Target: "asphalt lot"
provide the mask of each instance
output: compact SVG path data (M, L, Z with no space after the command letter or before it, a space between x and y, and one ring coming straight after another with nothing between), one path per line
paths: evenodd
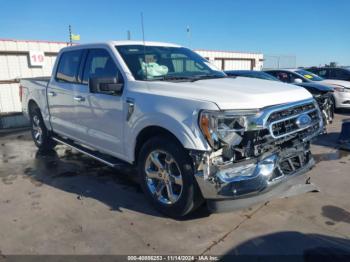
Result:
M71 150L63 146L57 146L56 152L44 156L38 153L32 141L28 131L24 131L0 136L0 255L19 254L191 254L219 255L228 254L304 254L350 252L350 152L338 150L336 142L342 121L350 118L350 113L337 114L335 122L329 127L329 134L321 136L314 144L312 148L317 164L310 173L312 182L318 186L321 191L259 204L248 209L231 212L210 214L204 206L193 215L181 221L164 217L155 211L147 202L138 186L134 181L132 171L116 171Z

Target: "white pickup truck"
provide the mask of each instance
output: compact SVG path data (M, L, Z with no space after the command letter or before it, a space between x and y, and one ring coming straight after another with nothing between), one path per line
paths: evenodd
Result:
M52 149L58 141L113 167L128 163L138 168L140 183L147 197L157 209L169 216L176 217L184 216L195 209L206 200L212 209L241 208L282 195L300 193L310 186L306 173L314 164L310 149L310 141L323 130L322 118L317 104L310 93L303 88L278 82L227 76L193 51L177 45L164 43L129 41L114 41L105 43L80 45L62 49L57 58L51 78L22 79L21 84L23 111L30 118L34 142L40 150Z

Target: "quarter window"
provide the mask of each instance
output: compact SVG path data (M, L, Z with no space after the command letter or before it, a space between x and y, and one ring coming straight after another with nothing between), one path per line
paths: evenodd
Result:
M77 78L78 70L79 68L82 55L82 51L81 50L77 50L75 51L71 51L65 52L61 55L56 75L56 80L60 82L75 83L77 83Z

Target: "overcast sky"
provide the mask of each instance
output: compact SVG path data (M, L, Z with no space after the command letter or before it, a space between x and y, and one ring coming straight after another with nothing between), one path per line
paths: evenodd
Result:
M145 34L146 40L178 43L196 49L205 49L261 52L267 55L296 55L298 66L306 66L323 64L335 61L343 65L350 65L350 0L344 0L233 0L200 0L175 0L171 1L163 0L100 0L96 1L60 0L53 1L29 0L1 0L0 28L0 38L63 41L68 41L68 25L72 24L73 32L81 35L81 43L101 41L127 39L127 29L131 31L132 39L142 39L140 13L144 13ZM186 31L188 25L191 29L191 40Z

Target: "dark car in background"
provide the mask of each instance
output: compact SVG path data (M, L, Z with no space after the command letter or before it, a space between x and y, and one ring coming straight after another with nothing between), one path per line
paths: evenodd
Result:
M339 80L350 81L350 67L311 67L313 68L308 68L307 71L309 71L325 79L332 79Z
M275 81L279 81L278 79L271 75L262 71L244 70L232 70L228 71L225 71L225 72L228 76L232 76L236 77L240 76L241 77L247 77L261 79Z
M266 72L276 77L283 82L290 83L299 84L303 84L304 87L309 86L314 86L315 84L325 86L332 88L334 92L332 96L334 105L336 109L350 109L350 81L339 80L333 79L325 79L313 73L301 68L294 69L282 69L266 70Z
M299 81L295 82L293 78L289 78L288 81L282 81L283 82L294 84L303 87L309 91L313 96L318 103L324 117L326 124L331 123L334 117L334 105L332 93L333 93L333 89L330 87L310 82L303 82ZM237 77L246 77L255 78L273 81L281 81L279 78L280 74L274 72L279 71L277 70L264 72L264 71L240 70L230 70L225 72L228 76Z

